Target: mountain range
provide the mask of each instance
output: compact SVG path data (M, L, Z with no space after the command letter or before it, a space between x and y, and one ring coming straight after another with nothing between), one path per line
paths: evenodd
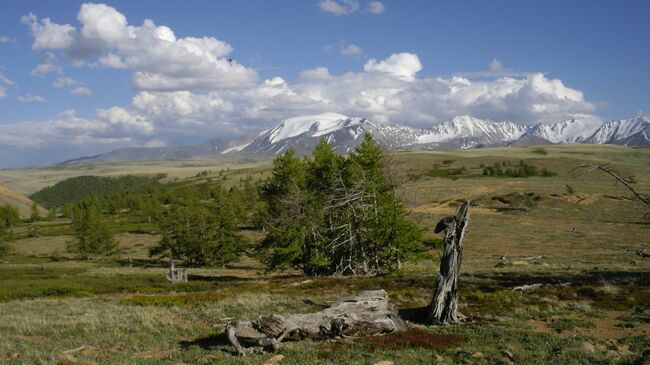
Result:
M529 125L507 121L495 121L476 118L468 115L457 116L447 121L435 124L429 128L416 128L398 124L386 124L359 117L349 117L336 113L325 113L317 115L300 116L283 120L272 128L238 141L227 141L215 139L199 145L168 147L145 147L120 149L103 154L66 161L64 164L77 163L91 163L136 160L185 159L203 156L236 155L261 155L270 156L279 154L288 148L293 148L299 154L308 154L323 137L341 153L348 153L362 140L361 136L366 132L370 133L383 145L392 151L442 150L521 145L588 143L593 144L613 144L629 146L639 146L650 145L650 119L646 116L603 122L574 119Z

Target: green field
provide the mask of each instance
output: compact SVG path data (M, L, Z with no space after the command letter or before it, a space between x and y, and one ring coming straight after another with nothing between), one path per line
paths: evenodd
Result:
M650 346L650 261L629 250L650 248L650 222L644 219L647 209L622 186L598 171L577 178L569 171L586 162L607 163L632 179L638 191L650 193L650 149L600 145L532 147L500 148L439 152L408 152L393 154L391 172L397 187L397 193L411 212L410 218L433 238L432 228L441 217L452 214L461 199L474 201L465 244L460 287L460 311L469 317L468 323L450 326L423 326L414 323L408 333L322 342L287 342L278 352L285 357L280 364L372 364L384 360L400 364L619 364L634 364ZM109 259L81 261L65 251L67 242L74 240L68 220L60 218L51 222L24 223L14 230L13 254L0 260L0 364L262 364L274 355L270 353L240 357L233 353L223 334L224 325L233 318L253 319L260 314L288 314L318 311L342 297L368 289L386 289L401 309L427 305L435 286L439 262L439 247L407 259L400 273L370 277L319 277L300 285L288 285L307 280L297 272L268 272L250 256L225 267L189 268L189 283L172 285L164 277L166 263L149 258L147 252L160 238L156 227L140 222L111 222L120 244L120 254ZM255 180L268 176L271 160L240 160L224 161L172 161L0 170L0 184L26 195L74 175L168 174L167 181L186 185L219 180L231 185L250 174ZM484 166L510 166L521 161L555 172L556 176L519 178L484 176ZM515 286L534 283L551 284L530 292L512 291ZM262 238L262 232L246 231L254 244ZM130 256L134 267L126 265Z

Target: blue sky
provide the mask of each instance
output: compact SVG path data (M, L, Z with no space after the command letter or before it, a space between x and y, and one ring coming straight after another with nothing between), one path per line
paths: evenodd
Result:
M199 142L214 137L234 137L267 127L282 118L328 111L423 127L462 114L491 119L509 119L524 123L574 118L605 120L629 117L650 110L650 21L650 1L374 1L358 0L260 1L115 1L83 5L76 1L5 1L0 6L0 167L49 162L130 146L152 146Z

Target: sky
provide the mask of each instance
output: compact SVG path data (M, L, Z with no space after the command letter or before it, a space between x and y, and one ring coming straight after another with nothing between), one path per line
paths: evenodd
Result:
M125 147L195 144L214 138L237 138L265 129L288 117L332 112L424 128L462 114L486 119L509 120L524 124L577 118L595 122L632 117L650 110L650 1L517 1L370 1L366 0L116 1L95 4L75 1L9 1L0 2L0 168L50 163Z

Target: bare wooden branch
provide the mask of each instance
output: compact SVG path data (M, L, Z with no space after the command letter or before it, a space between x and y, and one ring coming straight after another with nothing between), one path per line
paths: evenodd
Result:
M436 231L443 230L445 231L444 253L441 259L440 268L437 285L428 311L426 320L431 323L446 324L458 323L466 318L458 311L458 282L462 260L463 244L463 240L469 221L470 201L465 201L458 208L454 217L447 217L440 221L436 227Z
M263 316L258 316L254 321L235 321L228 324L226 328L226 333L230 342L240 354L276 349L283 340L301 340L305 339L320 340L332 338L353 336L355 337L377 335L407 329L406 323L398 315L396 308L384 290L365 291L354 297L342 300L323 311L286 317L274 314Z
M606 165L592 164L584 164L571 170L572 173L577 176L582 175L589 171L594 170L599 170L604 172L613 177L616 181L620 183L633 193L636 198L650 208L650 196L643 194L639 192L632 186L628 180L623 177L619 172L610 167Z

